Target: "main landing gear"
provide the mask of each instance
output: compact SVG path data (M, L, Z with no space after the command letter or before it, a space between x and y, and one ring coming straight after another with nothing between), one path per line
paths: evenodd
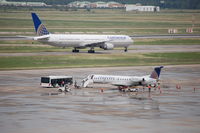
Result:
M89 51L88 49L88 53L95 53L94 47L93 49L92 47Z
M126 46L124 52L127 52L128 50Z
M78 53L79 51L79 49L78 51L75 47L72 51L74 53Z

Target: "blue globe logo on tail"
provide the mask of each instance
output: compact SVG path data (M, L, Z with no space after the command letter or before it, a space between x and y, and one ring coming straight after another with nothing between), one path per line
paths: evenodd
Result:
M161 69L164 67L162 66L158 67L155 67L153 72L151 73L150 78L158 79L160 75Z
M37 31L37 35L39 35L40 36L49 34L49 33L43 24L40 24Z
M33 22L34 24L35 30L37 34L37 35L41 36L44 35L48 35L49 33L45 26L44 26L39 18L36 13L31 13Z

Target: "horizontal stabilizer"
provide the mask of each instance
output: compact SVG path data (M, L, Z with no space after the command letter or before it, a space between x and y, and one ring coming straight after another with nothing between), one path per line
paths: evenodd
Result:
M42 35L44 36L39 36L32 38L35 40L48 40L50 36L48 35Z

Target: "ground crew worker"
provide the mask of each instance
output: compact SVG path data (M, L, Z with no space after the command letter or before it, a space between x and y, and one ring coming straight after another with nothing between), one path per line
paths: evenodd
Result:
M177 84L176 87L176 89L181 89L181 86Z
M74 86L76 88L78 88L76 80L75 79Z
M143 85L143 93L145 89L145 88Z
M65 82L63 80L61 83L62 88L63 87L64 87Z
M151 92L151 85L148 85L149 93Z
M158 90L160 91L160 95L162 93L161 88L159 83L158 86Z
M100 89L101 91L102 94L104 91L104 89L103 88Z

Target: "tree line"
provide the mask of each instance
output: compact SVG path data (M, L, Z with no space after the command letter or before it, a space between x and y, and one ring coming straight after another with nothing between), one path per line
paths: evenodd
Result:
M80 1L88 1L93 2L102 1L106 2L113 1L118 2L124 4L132 4L141 3L143 5L151 5L160 6L161 8L178 9L200 9L200 0L77 0ZM74 0L6 0L9 1L28 2L43 2L49 5L66 5L71 2L76 1Z

